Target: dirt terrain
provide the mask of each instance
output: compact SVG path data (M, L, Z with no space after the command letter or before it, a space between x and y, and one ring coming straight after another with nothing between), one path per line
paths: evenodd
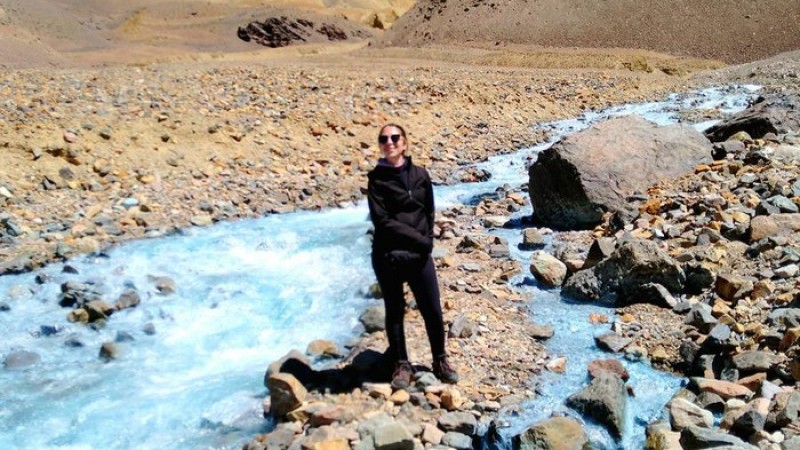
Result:
M648 20L617 13L632 2L616 0L599 17L566 1L472 1L351 0L333 1L291 0L277 2L208 0L134 1L0 0L0 174L0 274L26 271L52 261L102 249L130 239L163 236L180 228L293 211L346 205L362 199L367 175L379 153L374 141L381 123L401 122L409 132L414 161L429 168L436 184L475 180L482 175L471 171L468 164L546 140L532 125L622 103L659 98L707 84L760 83L772 91L800 91L798 53L775 54L800 47L792 22L799 14L797 1L761 1L757 12L739 8L739 2L682 2L681 14L635 6ZM525 385L532 370L552 361L538 346L526 346L525 314L515 293L493 281L520 268L501 266L479 255L459 256L441 266L447 322L459 314L489 320L491 331L454 352L455 365L462 371L464 396L493 402L513 393L516 399L530 395ZM319 41L271 49L238 38L237 29L251 22L282 16L338 25L348 32L366 29L370 37L331 42ZM425 353L421 321L412 313L408 333L414 336L412 354L419 357ZM493 348L500 342L519 347L520 361L508 362ZM523 207L527 196L517 191L493 209ZM464 275L460 269L465 262L486 263L490 270ZM491 391L498 382L483 375L500 366L502 391ZM378 333L365 342L379 347L384 339ZM455 253L456 240L436 244ZM741 66L726 66L726 62L752 62Z

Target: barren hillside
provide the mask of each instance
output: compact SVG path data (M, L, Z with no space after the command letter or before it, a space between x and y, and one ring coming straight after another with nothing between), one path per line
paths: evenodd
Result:
M200 58L205 55L261 50L257 45L244 42L237 37L237 29L253 21L261 21L273 16L297 17L318 22L330 22L347 31L370 27L376 30L388 27L414 4L414 0L280 0L267 2L255 0L0 0L0 68L62 67L104 64L144 63L180 58Z
M479 43L510 43L536 45L548 47L628 48L645 49L673 54L720 60L730 63L748 62L800 48L800 0L765 0L743 2L739 0L621 0L588 1L584 0L420 0L415 7L402 17L379 42L383 46L416 46L428 44Z

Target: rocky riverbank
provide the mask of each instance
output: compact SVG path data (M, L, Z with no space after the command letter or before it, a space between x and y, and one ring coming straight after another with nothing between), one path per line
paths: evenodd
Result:
M407 125L412 137L415 160L429 167L438 182L470 181L482 175L461 168L494 154L508 152L546 139L529 128L531 123L570 116L616 103L659 97L690 85L688 79L632 71L551 72L377 60L369 64L345 57L324 68L306 61L255 66L157 66L57 72L9 72L0 86L7 99L2 105L2 166L7 168L0 184L0 273L14 273L135 238L160 236L186 226L204 226L218 221L347 204L361 198L365 175L377 153L372 144L378 125L388 120ZM354 351L341 365L362 370L338 373L358 385L332 389L318 378L307 379L310 391L289 379L275 380L272 391L288 394L266 405L280 417L290 417L271 434L257 437L248 447L363 448L410 448L425 444L467 449L500 409L507 411L533 395L529 378L542 370L558 371L565 360L549 356L538 341L548 337L547 324L530 325L525 302L505 281L524 268L508 259L507 243L483 233L528 203L528 193L513 186L479 204L446 210L440 213L437 257L453 361L463 377L458 386L441 386L421 369L416 392L392 392L374 370L374 357L384 346L382 331L369 332L355 348L367 355L357 360ZM620 309L612 328L620 337L635 340L628 353L674 370L686 370L679 363L680 349L709 340L705 331L688 329L675 333L686 318L663 308L638 304ZM689 208L693 192L703 194L724 176L745 176L750 150L778 143L794 145L785 132L766 139L743 139L744 150L698 170L694 178L663 185L655 192ZM661 214L677 228L700 229L684 215L671 215L658 204L621 229L642 239L662 240L663 223L650 217ZM697 294L688 304L710 303L712 317L736 333L760 337L747 329L768 318L767 313L743 312L743 318ZM578 270L593 238L592 232L556 233L553 238L581 251L556 251L570 271ZM407 332L415 362L428 363L424 332L416 312L411 309ZM769 186L758 197L795 180L790 166L766 165L779 174L754 181ZM776 265L768 279L782 281L769 295L792 295L793 276ZM693 238L727 242L720 229L702 220L703 232ZM787 392L786 370L764 378ZM765 438L767 444L790 438L792 425L781 425L780 434ZM724 378L712 370L692 385L710 391L708 378ZM761 400L747 408L733 400L727 408L744 413L764 406ZM732 311L752 306L739 299L721 297ZM787 249L787 241L757 250L768 255ZM525 239L534 247L545 230L528 230ZM743 257L747 250L731 242L723 252ZM692 256L718 258L719 246ZM668 235L675 250L688 248L678 237ZM575 423L556 420L554 426L573 430ZM778 361L791 374L792 355ZM729 351L749 348L736 339ZM738 276L764 275L750 268ZM791 333L767 323L769 332ZM597 229L596 233L612 235L615 229ZM751 220L765 214L744 212Z
M616 317L586 317L587 322L611 322L609 332L596 338L599 347L688 377L691 382L666 405L666 420L649 426L647 448L707 448L716 444L737 448L786 449L797 446L799 422L795 385L800 378L796 362L798 274L798 161L800 157L795 98L785 96L756 104L753 110L707 133L716 144L689 175L662 182L633 197L633 217L629 208L587 232L558 232L534 228L524 230L526 245L542 245L542 234L552 233L555 257L536 252L529 271L546 287L566 284L569 294L584 299L618 300ZM459 386L442 386L423 368L410 392L394 391L379 379L334 398L317 390L307 394L299 384L274 391L273 401L295 404L275 432L259 437L245 448L400 448L432 447L473 448L481 433L491 430L496 411L512 408L523 398L533 396L527 378L543 370L559 372L569 360L548 355L536 340L548 338L547 324L532 325L512 288L487 288L487 280L504 284L520 267L508 259L507 243L485 235L485 228L505 226L508 214L528 202L525 192L500 191L499 200L485 199L479 206L447 210L441 215L455 220L440 221L438 265L446 291L471 293L464 302L445 294L446 314L456 366L467 373ZM626 371L608 362L596 362L588 388L569 398L568 405L603 425L615 436L624 434L625 397L637 391L634 379L625 390ZM587 442L580 424L569 418L554 418L534 425L516 441L539 449L558 441L579 447ZM424 335L413 310L415 356L424 361ZM379 326L363 340L365 348L382 348ZM498 345L504 350L498 359L486 350ZM498 385L509 390L492 399L492 388ZM479 271L478 286L464 279ZM491 370L504 363L502 380ZM499 322L486 311L503 311ZM368 364L359 367L369 373L378 369ZM351 367L356 355L339 367Z
M50 261L99 250L127 239L160 236L186 226L205 226L213 222L346 204L361 199L365 176L377 155L373 142L378 125L390 120L404 124L409 130L416 160L430 168L437 181L469 180L476 175L458 169L465 165L545 139L531 132L531 123L579 114L583 110L659 96L686 85L682 78L632 72L566 73L415 64L405 60L377 62L367 65L361 60L342 57L337 64L322 56L318 63L303 60L259 65L185 66L155 66L55 72L33 71L5 72L0 88L5 98L0 109L0 164L4 169L0 185L0 256L0 274L29 270Z

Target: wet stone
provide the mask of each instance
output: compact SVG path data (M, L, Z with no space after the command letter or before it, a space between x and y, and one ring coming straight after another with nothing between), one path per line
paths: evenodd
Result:
M26 350L17 350L9 353L4 360L3 364L6 369L21 369L33 366L37 364L42 360L39 354L35 352Z
M364 325L366 331L370 333L373 332L385 330L385 310L383 306L374 306L368 308L359 318L360 322Z
M64 342L65 346L72 348L80 348L85 346L85 344L81 341L79 337L75 336L72 336L67 338Z
M617 353L621 351L632 342L632 339L623 337L613 332L608 332L594 338L596 344L600 349L614 353Z

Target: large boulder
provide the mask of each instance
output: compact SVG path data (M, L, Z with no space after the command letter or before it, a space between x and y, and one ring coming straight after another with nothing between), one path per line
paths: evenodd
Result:
M637 191L642 192L659 180L676 177L691 171L698 164L711 159L711 143L699 132L687 125L658 126L638 116L628 116L605 121L583 132L566 137L541 153L529 170L529 190L536 220L549 226L571 229L588 229L601 222L606 212L620 213L628 219L636 213L627 198Z
M792 95L778 95L758 98L756 102L748 108L713 126L705 131L705 135L713 142L725 141L736 133L745 132L751 137L755 139L763 137L766 133L782 134L793 131L800 130L800 99Z
M604 299L610 299L625 304L641 302L661 303L649 293L650 285L655 282L671 293L682 293L686 277L680 265L654 242L641 239L632 239L623 242L610 256L595 266L575 273L563 286L563 293L577 299L586 301Z
M590 417L608 429L613 436L620 438L624 432L625 414L627 406L627 394L623 380L617 375L607 371L603 371L584 389L569 397L566 402L568 406Z

